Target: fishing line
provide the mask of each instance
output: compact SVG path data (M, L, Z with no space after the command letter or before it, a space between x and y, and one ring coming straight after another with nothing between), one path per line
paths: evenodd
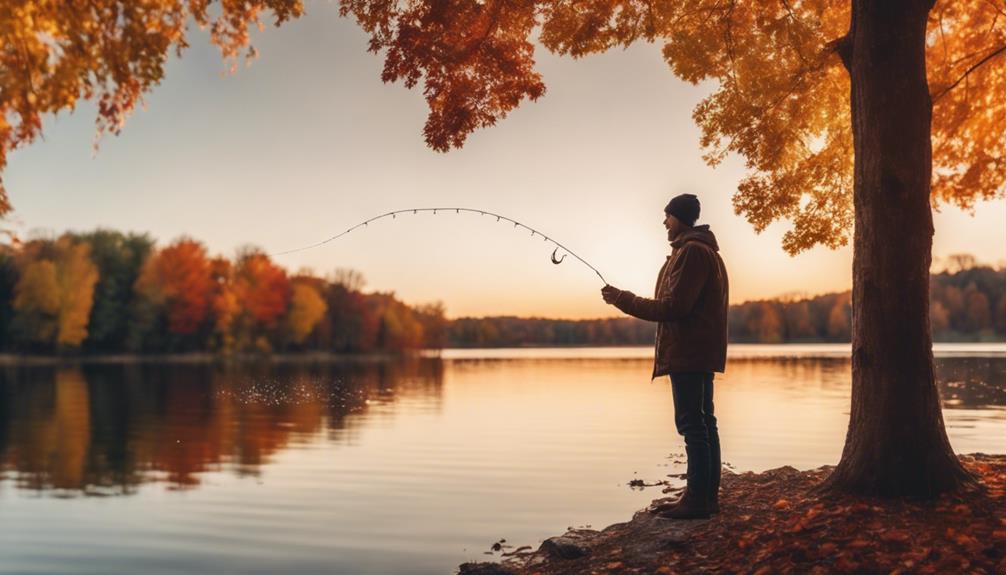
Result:
M552 263L558 265L564 260L567 254L572 256L588 267L607 285L608 283L600 272L592 265L562 244L536 229L508 217L489 211L470 208L446 207L444 208L416 208L391 211L371 218L353 226L342 232L317 243L276 253L268 254L272 257L284 255L316 248L331 242L360 228L367 227L369 223L389 217L395 220L398 214L410 214L414 215L420 212L431 212L435 215L439 212L476 213L482 216L495 217L497 222L504 222L512 223L515 229L520 228L530 231L532 237L541 236L545 242L553 243L556 247L551 256ZM560 248L567 252L557 259L557 253Z

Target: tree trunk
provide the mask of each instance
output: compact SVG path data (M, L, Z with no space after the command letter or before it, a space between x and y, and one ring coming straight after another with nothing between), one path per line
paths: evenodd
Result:
M930 199L931 163L931 101L926 78L925 41L927 18L933 0L853 0L850 33L838 47L851 78L852 125L855 151L854 190L855 221L853 274L852 391L850 422L841 460L825 487L849 492L889 496L931 496L957 487L971 480L947 440L934 374L929 309L929 280L933 227Z

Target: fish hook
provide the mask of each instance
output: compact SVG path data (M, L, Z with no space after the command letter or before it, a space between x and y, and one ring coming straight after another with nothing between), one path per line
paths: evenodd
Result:
M560 264L563 261L567 254L563 254L561 257L557 259L556 254L558 247L553 251L551 258L552 263L556 265Z

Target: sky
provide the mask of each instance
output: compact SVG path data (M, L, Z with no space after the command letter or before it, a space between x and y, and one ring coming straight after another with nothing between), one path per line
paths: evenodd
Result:
M549 90L537 103L526 102L497 125L474 133L463 149L440 154L426 147L421 134L427 111L421 91L381 82L382 57L366 52L367 36L350 20L339 18L337 3L308 3L305 17L252 36L261 57L231 75L205 33L193 27L189 49L170 61L164 81L150 93L119 136L105 136L93 153L95 107L89 103L45 121L44 139L11 154L4 179L14 207L12 228L25 237L104 228L149 233L163 245L184 235L203 241L211 253L232 256L243 246L253 245L272 253L317 243L371 217L397 209L450 206L498 212L547 233L599 269L610 284L648 296L669 248L662 223L664 205L676 193L696 193L703 205L701 220L716 233L730 278L732 303L791 294L809 295L851 289L852 249L816 248L792 257L780 248L788 222L778 222L760 234L732 210L731 197L746 169L737 156L712 169L704 163L691 110L714 86L693 86L675 78L661 58L659 45L643 44L573 61L538 49L538 66ZM442 212L383 220L318 248L276 257L291 272L307 268L322 276L346 267L364 274L367 290L392 291L409 304L442 301L448 316L514 315L562 318L614 317L620 313L600 299L601 279L570 256L558 267L549 261L553 246L492 218ZM980 203L973 215L946 205L935 216L934 258L969 252L985 263L1006 264L1005 200Z

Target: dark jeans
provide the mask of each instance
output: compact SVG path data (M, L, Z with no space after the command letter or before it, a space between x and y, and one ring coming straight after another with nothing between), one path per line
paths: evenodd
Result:
M687 486L689 491L698 494L709 495L718 492L721 470L720 444L713 402L713 384L714 374L710 372L675 372L670 374L675 412L675 422L678 433L684 436L687 459Z

